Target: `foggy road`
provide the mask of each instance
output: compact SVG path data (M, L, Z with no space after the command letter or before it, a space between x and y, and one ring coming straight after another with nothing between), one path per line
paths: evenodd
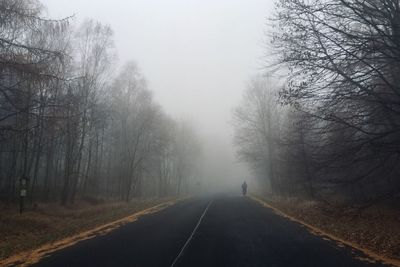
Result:
M105 235L84 241L53 254L39 262L35 266L169 266L328 266L385 266L355 259L363 257L361 253L353 251L349 248L337 246L333 241L323 239L308 232L305 228L274 213L251 199L237 196L220 196L199 198L186 200L159 212L141 217L138 221L126 225Z

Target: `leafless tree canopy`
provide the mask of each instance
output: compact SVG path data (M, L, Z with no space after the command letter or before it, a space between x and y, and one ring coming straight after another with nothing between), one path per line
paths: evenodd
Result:
M400 192L399 168L400 128L400 2L396 0L317 0L281 0L276 3L276 13L269 22L273 27L271 34L275 66L279 66L289 74L284 87L265 78L250 87L245 101L236 113L238 143L242 153L253 162L258 162L260 151L267 151L268 172L261 172L260 176L271 183L271 190L280 193L306 193L311 197L326 196L331 193L365 202L395 196ZM259 145L253 135L256 128L265 129L264 145ZM280 94L271 96L265 100L265 94L271 94L272 90ZM263 92L254 97L254 91ZM252 107L247 106L250 99ZM277 107L277 102L284 105Z
M34 0L1 0L0 6L0 198L12 200L18 196L20 178L29 178L28 198L32 201L59 201L63 204L73 203L76 197L121 199L127 201L134 197L175 195L187 192L195 171L192 164L200 157L200 150L195 131L186 123L175 121L167 116L153 99L142 73L134 62L129 62L118 72L112 29L108 26L88 19L80 25L72 27L70 19L52 20L43 17L41 4Z

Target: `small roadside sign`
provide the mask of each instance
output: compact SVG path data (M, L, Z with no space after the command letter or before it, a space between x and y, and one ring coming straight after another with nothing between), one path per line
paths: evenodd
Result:
M25 189L21 189L20 194L21 197L26 197L27 195L27 190Z
M21 177L20 180L20 213L22 213L24 209L24 202L25 198L27 195L27 189L29 185L29 178L25 177Z

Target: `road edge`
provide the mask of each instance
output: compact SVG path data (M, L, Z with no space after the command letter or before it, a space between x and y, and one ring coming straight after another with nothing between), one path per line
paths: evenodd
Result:
M105 224L69 237L61 239L57 241L45 244L36 249L19 253L0 261L0 267L16 266L25 267L36 263L50 254L54 252L74 245L79 242L90 239L95 237L104 235L122 226L135 221L145 215L155 213L173 205L182 200L181 198L176 200L170 200L137 212L125 217Z
M328 238L336 242L340 245L340 244L345 245L362 252L369 257L375 261L378 261L391 266L400 267L400 261L396 259L388 258L378 254L368 249L364 248L359 245L346 240L342 239L327 232L321 229L303 221L292 216L284 212L268 203L263 199L257 196L253 195L249 195L249 198L255 201L263 206L268 208L274 211L278 215L300 224L307 228L310 233L317 235L323 238ZM369 260L367 259L360 259L363 260Z

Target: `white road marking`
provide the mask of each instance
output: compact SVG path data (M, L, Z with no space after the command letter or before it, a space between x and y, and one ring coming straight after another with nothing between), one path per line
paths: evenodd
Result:
M188 246L193 237L197 230L199 226L200 225L203 218L207 212L209 208L213 201L211 200L202 214L194 229L189 237L182 248L180 252L173 262L172 263L170 267L174 267L176 263L177 263L179 259L183 254L183 253Z

